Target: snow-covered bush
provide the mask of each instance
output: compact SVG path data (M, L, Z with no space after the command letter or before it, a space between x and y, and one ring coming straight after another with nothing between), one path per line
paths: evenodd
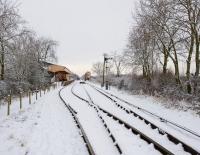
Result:
M0 79L0 98L1 98L7 94L8 90L8 86L6 82L5 81L1 81Z
M191 95L187 93L186 82L187 81L185 77L181 77L182 85L182 86L176 84L176 81L174 80L174 76L172 72L169 72L165 74L161 73L154 73L154 75L151 80L151 81L146 80L142 75L135 75L137 74L131 75L122 75L119 77L114 76L110 77L110 84L115 87L119 89L123 89L128 91L134 94L145 94L163 98L173 101L170 104L169 106L177 106L176 107L180 106L177 101L183 100L189 103L191 107L195 108L193 107L194 104L196 108L200 108L200 88L197 86L200 86L200 79L196 79L197 87L196 93ZM102 79L98 77L96 79L97 82L102 81ZM193 80L192 83L194 83Z

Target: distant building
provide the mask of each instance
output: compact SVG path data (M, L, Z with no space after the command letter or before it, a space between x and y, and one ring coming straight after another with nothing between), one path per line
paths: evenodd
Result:
M65 81L70 81L72 78L73 74L69 69L64 66L62 66L53 64L48 66L48 71L49 73L54 75L52 79L52 82Z
M91 78L91 72L87 71L84 75L84 80L87 81L85 80L90 80Z

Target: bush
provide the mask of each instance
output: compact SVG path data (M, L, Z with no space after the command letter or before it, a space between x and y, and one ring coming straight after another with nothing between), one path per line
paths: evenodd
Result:
M200 90L197 86L197 93L192 95L187 93L187 81L185 77L181 77L182 85L182 87L176 84L175 80L174 79L174 75L171 71L165 74L157 72L158 73L154 73L154 75L151 79L151 81L146 80L143 76L134 74L132 75L123 75L119 77L115 77L115 76L110 77L111 85L117 87L118 89L122 89L127 90L133 93L134 94L139 94L142 92L145 94L155 96L163 97L170 100L174 102L183 100L192 103L190 104L200 102L200 95L199 97L200 92L198 91ZM196 80L198 87L200 84L200 79Z

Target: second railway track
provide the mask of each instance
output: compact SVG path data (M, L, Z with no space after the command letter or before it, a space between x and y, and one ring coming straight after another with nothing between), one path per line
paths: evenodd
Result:
M111 97L107 95L106 94L101 92L102 91L96 90L100 93L103 94L103 95L114 103L116 107L123 111L128 115L132 115L138 119L142 121L147 125L149 125L146 127L150 126L153 130L157 130L160 135L163 136L167 136L167 140L173 144L174 144L174 149L175 147L176 146L181 146L183 148L183 152L188 153L194 155L198 155L200 154L199 151L182 141L178 138L160 128L156 125L148 120L144 118L140 115L125 107L121 105L115 100ZM176 153L178 152L174 153L174 152L175 151L170 151L172 152L175 154L178 154ZM159 140L158 143L160 143ZM111 112L110 114L112 114Z
M139 135L140 139L145 141L149 144L153 144L154 148L162 154L166 154L173 155L174 153L163 146L161 145L157 142L144 133L138 130L134 127L129 124L115 115L109 112L102 108L98 105L96 105L92 99L92 98L86 89L85 90L88 97L88 99L82 97L73 92L74 95L80 99L84 101L96 110L98 113L99 115L99 112L103 112L104 113L108 116L114 120L117 120L117 124L118 123L124 126L124 129L128 130L132 132L132 134L137 135ZM101 119L103 119L103 118L104 117L100 116ZM123 150L121 150L122 152L123 154ZM105 122L104 120L102 121ZM108 127L107 124L106 126Z
M147 143L142 143L142 146L144 148L148 146L146 144L151 144L151 145L149 145L149 148L150 146L154 146L152 148L154 148L155 151L159 152L159 154L164 154L164 155L183 155L184 154L199 155L200 153L198 151L182 141L180 139L171 134L170 134L168 132L163 130L154 123L153 123L147 119L142 117L143 116L133 111L130 108L127 108L127 106L124 106L120 104L117 100L114 99L111 95L107 94L99 89L94 87L92 85L90 89L90 86L87 85L79 85L79 82L77 82L71 87L71 92L77 98L83 101L82 103L87 103L82 105L82 106L86 108L87 107L90 109L90 111L93 111L93 114L95 114L96 111L96 116L98 119L95 119L96 121L92 123L99 122L99 123L96 123L100 125L99 123L101 122L104 127L107 133L107 135L112 141L115 147L119 154L133 154L133 150L131 150L132 151L132 153L130 153L130 149L134 149L134 146L132 148L131 145L130 137L134 138L131 136L127 138L126 136L128 135L125 135L126 138L124 138L122 133L125 133L135 135L136 137L139 137L139 139L136 139ZM75 121L76 122L77 126L80 129L81 134L90 155L94 155L97 154L98 151L95 153L94 146L92 147L94 140L91 145L91 142L88 140L91 139L91 136L94 136L94 135L91 135L87 128L87 136L83 127L86 127L84 123L84 126L82 127L82 125L80 123L79 119L78 120L77 113L81 112L81 115L78 115L80 119L82 115L84 115L84 111L82 111L81 107L79 107L81 102L80 103L77 102L75 107L77 108L73 109L74 105L72 107L70 105L65 102L60 93L63 90L60 90L59 95L61 99L64 102L71 114ZM135 121L130 122L129 118L131 118L132 115L132 118L137 119L136 124L134 123ZM74 88L76 85L79 85L77 88L79 88L78 90L78 93L77 92L75 92ZM126 147L124 147L125 144L129 144L130 148L127 149L127 146ZM119 130L122 131L122 133L118 133L115 130ZM111 101L109 103L106 103L107 101L104 101L109 99ZM125 139L124 143L121 141L122 137ZM142 124L143 127L140 127L138 128L138 124L139 124L139 126ZM147 125L145 130L143 130L144 129L145 123ZM83 89L81 93L79 92L81 88ZM99 102L106 102L102 104L99 104ZM79 109L78 112L76 110L78 108ZM101 132L104 131L101 129ZM105 105L109 105L109 106L105 106ZM88 135L90 138L88 139ZM156 154L156 152L152 154ZM81 120L81 123L83 120ZM104 137L106 138L104 134ZM137 145L137 143L134 144ZM108 145L105 146L108 147Z
M121 101L125 102L126 104L130 104L129 102L125 101L122 99L112 94L106 92L92 85L90 85L91 87L104 96L113 102L116 106L117 107L122 110L126 112L127 114L132 115L143 121L144 121L145 124L150 125L152 129L157 129L160 134L163 135L167 135L167 138L172 142L177 145L177 144L181 144L184 150L185 151L193 155L199 155L200 153L200 152L195 149L189 145L182 141L178 138L174 136L168 132L162 129L155 124L145 118L141 115L136 112L132 111L132 110L125 107L118 103L117 100L116 100L111 97L114 97L120 100ZM161 121L165 121L166 120L158 116ZM200 136L193 132L195 136L199 137ZM188 133L191 133L191 130L189 130L190 132ZM139 108L139 109L141 108L137 107L135 108ZM182 126L181 128L183 128Z
M75 122L77 127L80 131L80 134L85 144L88 151L89 155L96 155L96 153L95 153L93 148L83 128L81 124L76 116L76 111L68 104L66 102L62 96L61 97L61 92L64 88L63 86L63 88L59 90L59 96L61 100L64 104L68 110L71 114Z

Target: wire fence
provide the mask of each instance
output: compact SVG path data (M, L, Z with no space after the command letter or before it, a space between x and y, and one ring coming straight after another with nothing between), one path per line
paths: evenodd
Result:
M61 82L57 82L48 86L42 87L38 87L38 88L34 90L30 90L25 92L20 92L17 94L12 94L10 90L10 92L3 100L3 104L0 105L0 113L1 115L1 111L4 110L3 114L5 114L5 110L6 110L6 114L7 116L11 115L12 109L13 108L15 108L15 111L19 111L23 109L24 106L30 105L34 103L40 98L52 90L56 89L57 88L62 85ZM1 108L2 107L4 108Z

